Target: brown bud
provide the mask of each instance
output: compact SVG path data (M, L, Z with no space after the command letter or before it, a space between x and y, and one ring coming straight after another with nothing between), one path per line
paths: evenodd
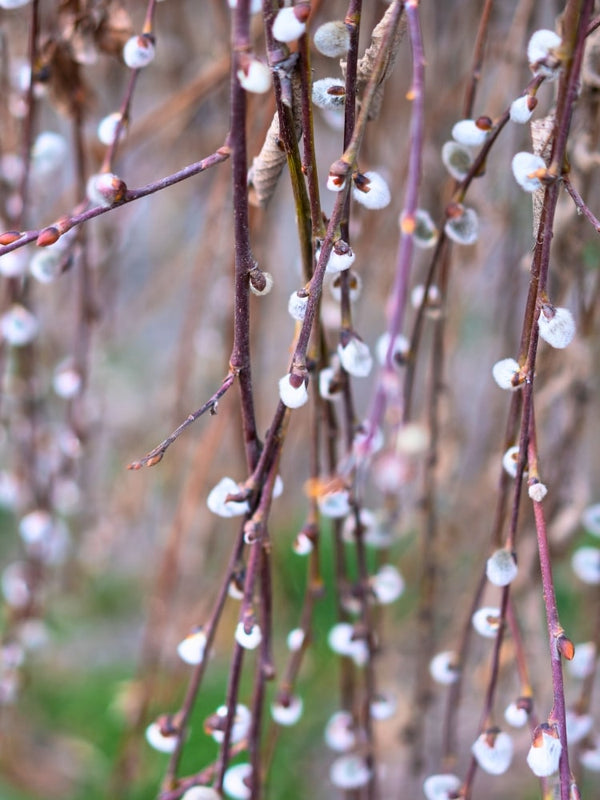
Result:
M289 378L289 382L291 386L295 389L297 389L306 381L305 376L296 372L291 372Z
M42 247L49 246L57 242L60 237L60 233L58 229L54 226L49 226L40 232L37 238L36 243L37 246Z
M530 715L532 711L533 707L533 698L530 696L524 696L519 697L516 702L516 706L518 709L525 710L528 715Z
M475 125L481 130L486 131L490 131L493 126L493 122L489 116L483 115L478 118L475 122Z
M575 648L573 642L564 634L560 634L557 638L557 646L558 650L563 657L567 660L572 660L574 656L575 652Z
M538 101L537 97L532 95L528 95L527 98L527 106L529 111L533 111L536 107L538 103Z
M341 239L339 239L334 242L333 247L334 252L338 255L345 255L352 251L348 243Z
M345 178L348 174L350 170L350 166L347 162L342 159L339 159L330 166L329 173L330 177L340 178L342 183Z
M250 282L252 286L255 290L259 292L263 292L266 287L267 283L266 278L263 272L257 269L255 269L250 272Z
M308 18L310 14L310 3L300 3L294 7L294 15L299 22L304 23Z
M8 245L13 243L23 236L20 232L16 231L8 231L0 235L0 245Z

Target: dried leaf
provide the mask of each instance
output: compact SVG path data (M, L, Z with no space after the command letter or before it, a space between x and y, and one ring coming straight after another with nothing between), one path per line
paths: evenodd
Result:
M279 117L276 111L266 135L264 143L258 156L254 158L248 175L249 193L249 201L252 205L263 208L267 205L275 190L282 171L287 161L287 156L280 135ZM301 91L300 80L295 70L291 77L292 97L292 112L296 137L300 138L302 132L301 119Z
M357 90L360 95L369 81L373 72L382 41L389 25L394 10L393 3L388 8L380 21L373 30L369 46L359 61L357 67ZM392 73L397 57L400 44L406 32L407 25L404 13L399 22L395 35L388 51L385 56L385 63L382 73L369 113L369 120L374 120L378 118L383 97L384 84ZM342 60L341 64L344 75L346 70L346 62Z
M543 118L534 120L530 123L530 128L533 145L533 151L535 155L541 156L544 160L547 166L549 166L555 120L555 115L552 113ZM542 188L535 191L532 196L533 210L533 236L536 240L538 231L543 204L545 189Z

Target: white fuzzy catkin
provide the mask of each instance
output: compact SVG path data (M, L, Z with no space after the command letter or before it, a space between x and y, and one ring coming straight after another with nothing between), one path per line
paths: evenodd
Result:
M330 649L337 654L351 657L358 667L364 665L368 659L368 648L364 639L354 638L355 631L353 625L344 622L335 624L330 630L327 639Z
M477 213L474 209L464 207L461 213L450 218L445 222L444 229L447 236L453 241L458 244L469 245L477 242L479 231L479 221Z
M287 636L286 643L288 648L291 652L295 652L299 650L303 646L305 639L305 634L302 628L295 628L290 631Z
M575 321L570 311L566 308L552 306L548 304L543 305L538 318L538 325L540 337L552 346L558 349L564 349L570 344L574 337L576 330Z
M449 685L456 682L459 676L459 671L456 667L456 654L452 651L444 651L435 655L430 662L429 667L430 674L434 681L443 685Z
M325 742L329 748L337 752L346 752L354 747L356 742L356 735L353 727L354 723L353 718L351 713L347 711L337 711L329 719L325 727L324 736Z
M352 192L354 200L369 209L376 210L385 208L391 202L391 194L387 183L379 173L372 171L368 171L355 180Z
M6 342L15 347L19 347L27 345L37 336L39 329L39 324L35 316L23 306L19 304L13 304L0 318L0 333Z
M532 117L534 105L530 110L530 105L533 105L529 95L522 95L514 100L511 104L509 113L511 121L521 124L527 123Z
M501 587L508 585L515 579L518 573L518 567L513 553L503 547L495 551L486 562L486 574L488 579L493 585Z
M197 629L188 634L177 646L177 652L180 658L186 663L190 665L197 665L203 661L207 640L205 632L201 629Z
M505 471L513 478L517 478L519 455L519 447L515 445L507 449L502 458L502 464Z
M470 150L466 146L454 141L447 141L442 148L442 162L449 174L457 180L461 181L466 177L473 163L473 157Z
M459 790L461 785L461 781L459 777L453 774L447 773L441 773L428 776L423 783L423 791L427 800L447 800Z
M223 782L223 791L233 800L248 800L251 796L251 790L247 782L252 774L252 766L248 763L241 763L228 768L224 775Z
M248 734L252 720L252 716L248 707L242 704L237 704L232 723L230 738L232 745L245 739ZM220 744L224 741L224 731L217 726L211 733L213 740ZM215 716L224 721L228 715L228 706L222 705L215 711Z
M103 207L109 207L119 200L123 199L126 188L124 182L116 175L112 173L100 173L90 176L86 185L86 194L89 202L95 205Z
M396 567L392 565L382 565L375 574L371 576L370 583L371 589L378 603L384 605L393 603L402 596L405 586L404 579Z
M454 140L460 144L468 146L478 146L484 143L489 131L484 130L477 125L475 120L469 119L465 119L455 123L452 129L452 136Z
M71 361L64 361L57 366L52 377L52 387L56 395L64 400L70 400L79 394L83 382L80 374L74 367Z
M405 360L408 354L411 345L405 336L399 334L394 339L391 354L391 362L393 366L400 366ZM388 352L390 346L391 338L389 333L385 331L378 339L375 346L375 354L378 362L381 366L385 365Z
M527 54L528 61L535 75L542 75L551 80L556 78L558 73L558 68L553 62L552 52L560 46L562 39L555 31L547 29L541 29L534 32L528 41Z
M363 757L356 754L351 754L338 757L331 765L329 775L332 784L338 788L349 791L364 786L369 782L371 775L371 771Z
M98 125L97 130L97 136L99 140L103 145L108 146L112 145L115 139L117 128L123 116L118 112L113 112L102 119ZM124 128L122 126L120 135L122 136L124 132Z
M418 310L423 303L425 292L425 286L422 284L418 284L411 289L410 300L413 309ZM442 298L438 287L432 284L429 287L427 294L426 306L434 306L438 304Z
M481 607L472 615L472 624L475 631L485 638L496 638L500 625L500 609L496 607Z
M296 9L293 7L280 8L276 15L272 27L272 34L274 39L281 42L288 43L296 40L303 35L306 29L306 24L298 18Z
M319 372L319 393L322 398L329 400L337 400L341 399L342 395L340 391L340 387L335 385L336 377L336 370L332 367L327 367Z
M224 477L210 492L207 498L207 506L211 512L221 517L228 518L245 514L249 509L249 503L245 500L237 501L227 500L227 496L238 496L242 491L242 487L230 477Z
M328 518L335 519L340 519L346 516L351 511L348 491L345 489L322 493L317 499L319 510L322 515Z
M513 753L513 741L509 734L502 732L493 733L487 732L483 732L473 744L471 748L472 753L482 770L493 775L501 775L507 771L512 761Z
M352 303L356 302L359 298L362 292L362 277L353 271L350 271L349 276L349 298ZM339 274L333 277L333 279L329 286L331 295L338 303L341 302L341 278Z
M352 249L344 243L338 243L332 248L326 268L326 274L336 274L350 268L354 262L356 257Z
M182 795L181 800L221 800L221 797L214 788L206 786L193 786Z
M305 556L312 552L314 548L313 540L303 532L300 532L294 541L292 548L297 555Z
M531 500L535 502L540 502L544 499L548 492L546 485L539 481L535 481L528 486L528 494Z
M541 731L535 738L527 756L527 763L534 774L538 777L549 777L558 771L559 764L562 747L561 741L545 731Z
M308 302L308 294L303 295L298 292L293 292L290 296L288 303L288 312L292 318L298 321L303 321L305 316Z
M594 720L591 714L579 713L571 708L566 711L566 724L567 740L570 744L574 744L580 742L588 736L592 729L594 724Z
M43 131L37 136L32 148L32 168L36 177L47 178L51 174L62 168L69 151L69 146L64 136L52 131Z
M264 94L271 88L272 82L271 72L268 66L258 59L253 56L245 66L237 71L237 77L242 88L251 93Z
M159 724L155 722L146 727L145 737L149 745L154 749L160 752L167 753L172 753L175 749L179 738L175 735L166 735L162 733Z
M541 171L545 173L546 167L543 157L524 151L516 154L512 159L511 166L514 178L523 190L532 193L543 187L540 178L537 173Z
M507 723L513 727L517 728L521 728L527 723L529 716L527 709L520 707L517 702L512 702L505 708L504 717Z
M571 565L573 570L577 577L583 582L589 585L596 585L600 584L600 549L595 547L580 547L572 554Z
M439 235L438 230L429 212L425 209L417 208L414 215L415 227L414 225L413 238L414 244L421 249L428 249L436 245ZM402 232L404 215L401 215L399 221Z
M317 106L324 109L338 109L343 108L345 101L345 84L341 79L329 77L314 81L312 87L312 102Z
M512 358L506 358L500 360L493 365L492 370L492 376L499 387L505 390L514 391L520 388L521 384L517 384L513 383L513 378L520 373L520 368L518 362Z
M255 622L249 632L246 632L243 622L239 622L235 631L235 638L238 644L245 649L252 650L256 649L262 640L262 633L258 624Z
M294 409L301 407L308 401L307 384L305 380L296 387L290 382L291 374L287 374L280 379L279 384L279 393L281 401L288 407Z
M292 726L296 724L302 716L303 710L303 702L301 698L297 696L291 696L288 703L284 705L283 703L275 702L271 704L271 714L275 722L282 726Z
M60 243L60 239L56 244L47 248L39 249L34 254L29 264L29 272L37 281L43 284L49 284L56 280L62 274L65 258L65 253L64 248L56 246ZM0 272L4 272L0 267Z
M155 54L155 47L151 37L146 35L137 35L130 38L123 47L123 58L127 66L132 69L140 69L146 67L154 60Z
M350 33L344 21L340 20L323 23L315 32L313 40L316 49L325 56L335 58L345 56L349 49L350 43Z
M396 713L397 707L397 700L394 694L389 692L378 692L372 700L370 704L370 709L372 718L379 721L390 719Z
M344 369L351 375L355 377L367 377L371 372L373 361L368 345L354 336L345 346L339 344L337 350L340 361Z

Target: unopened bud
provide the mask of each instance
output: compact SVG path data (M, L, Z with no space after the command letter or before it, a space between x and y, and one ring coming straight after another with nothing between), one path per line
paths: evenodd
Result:
M49 246L57 242L60 237L60 233L55 226L49 226L41 231L36 240L36 245L40 247L44 247Z
M13 243L23 236L20 232L16 231L8 231L0 235L0 245L8 245Z
M93 204L104 207L108 207L120 202L124 199L127 188L123 180L116 175L111 173L100 173L91 176L87 182L86 193L89 201Z
M556 642L557 644L557 648L560 653L566 660L570 661L573 659L575 652L575 648L573 642L563 633L558 636Z

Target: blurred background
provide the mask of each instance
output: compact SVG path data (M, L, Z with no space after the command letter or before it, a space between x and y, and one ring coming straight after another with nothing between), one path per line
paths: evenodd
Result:
M192 627L208 618L237 527L208 513L205 495L223 475L246 478L236 386L221 401L218 413L195 422L152 470L126 471L214 392L227 372L232 336L233 261L230 162L91 221L80 231L63 274L46 283L29 274L38 251L33 244L2 258L3 314L20 290L40 325L34 346L3 348L0 447L0 542L3 643L0 658L0 799L84 800L155 797L167 758L149 748L142 733L148 721L180 704L191 669L177 657L176 646ZM416 373L414 419L426 426L431 381L441 379L439 451L435 479L437 585L433 629L437 651L454 648L489 549L509 398L493 381L490 368L498 359L517 355L533 247L531 198L517 187L509 165L514 152L531 149L528 126L507 125L465 202L479 212L480 240L470 247L454 247L444 317L444 374L432 374L430 354L439 314L427 316ZM144 24L144 3L41 1L32 142L45 131L60 134L65 152L50 164L35 146L26 207L19 194L29 69L27 58L31 8L0 3L0 229L41 229L82 202L82 178L99 170L106 150L97 137L98 123L120 107L131 75L120 55L123 43ZM579 521L583 508L600 499L597 306L600 245L597 234L563 193L553 240L550 289L553 302L572 309L579 333L566 352L540 347L536 391L538 435L561 621L575 643L597 638L599 591L574 577L568 560L575 546L590 541ZM228 132L229 10L224 0L167 0L155 9L156 60L138 76L128 125L113 168L130 188L146 185L212 153L224 142ZM418 458L400 493L389 558L405 575L406 593L381 615L377 683L397 695L397 714L376 726L383 798L420 797L424 775L448 770L441 760L441 729L446 688L430 686L419 767L415 771L413 739L419 643L417 614L423 531L429 518L425 457ZM384 312L393 281L408 154L411 54L405 37L377 119L368 126L359 167L379 171L391 186L392 202L384 211L352 210L351 237L364 290L354 309L355 329L372 348L385 328ZM337 708L338 665L326 636L336 619L332 547L326 524L321 547L325 593L315 606L314 642L303 663L298 688L306 709L299 725L281 732L266 793L269 798L337 797L327 777L331 756L323 742L323 724ZM259 431L266 431L278 401L277 380L288 368L293 331L286 300L302 283L292 195L286 171L267 209L251 209L251 240L255 258L275 279L270 295L251 298L253 370ZM483 2L456 0L420 7L426 58L426 136L420 205L440 222L454 186L441 161L441 148L461 114ZM306 581L306 563L291 547L306 512L308 410L294 412L280 467L285 489L272 512L275 660L280 669L286 659L285 636L298 622ZM554 28L562 3L513 0L494 4L473 114L497 118L528 84L527 39L536 28ZM543 719L552 704L547 638L530 504L523 501L515 600L529 661L537 711ZM239 604L228 599L185 749L181 774L197 771L216 757L217 745L202 732L202 721L222 703ZM592 38L569 146L573 181L593 211L598 209L598 73ZM489 640L473 643L457 727L458 763L447 768L463 775L477 730L491 653ZM525 763L530 731L515 732L515 764L504 777L477 776L474 796L538 798L540 789ZM342 153L340 121L315 108L316 145L324 212L334 207L325 183L329 165ZM249 158L258 153L275 109L271 94L248 98ZM51 553L33 555L22 520L40 509L52 517ZM498 711L517 696L511 641L502 660ZM344 2L312 3L311 28L346 15ZM335 350L339 310L326 288L322 310L330 349ZM387 5L374 0L363 4L361 51ZM341 76L340 65L310 47L315 78ZM373 382L354 380L357 417L367 414ZM416 252L410 285L424 283L431 256L428 250ZM557 84L541 87L535 118L549 114ZM583 795L594 796L594 772L583 773L573 758ZM375 481L366 480L365 505L375 508L383 502ZM265 56L259 14L253 24L256 54ZM581 684L567 677L567 701L576 702ZM416 311L408 309L406 331L409 335Z

